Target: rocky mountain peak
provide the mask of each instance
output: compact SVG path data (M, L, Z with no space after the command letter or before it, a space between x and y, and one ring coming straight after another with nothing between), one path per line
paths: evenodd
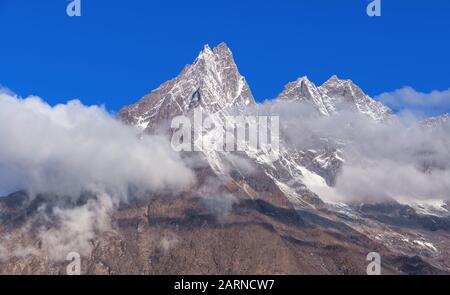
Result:
M254 103L254 99L246 80L239 72L231 51L224 42L212 49L206 44L192 64L186 66L182 72L175 78L165 83L144 97L138 102L121 110L119 117L122 121L149 131L156 127L160 122L169 120L175 116L189 112L198 107L202 107L206 111L213 113L228 107L244 106Z
M351 109L366 115L377 121L386 121L392 114L391 110L379 102L374 100L364 93L362 89L350 80L343 80L334 75L325 82L322 86L318 87L305 76L301 77L294 82L287 84L285 88L278 98L283 100L305 102L311 104L320 114L328 116L339 113L339 111Z
M371 98L357 85L350 79L345 80L338 78L335 74L322 85L319 88L321 92L332 99L332 103L337 111L349 108L368 116L379 123L390 119L393 115L392 111L381 103Z
M332 75L322 86L322 87L326 87L326 86L330 87L334 87L344 81L337 76L338 75Z
M333 97L344 97L350 99L354 99L358 97L365 96L365 94L360 87L355 84L352 80L346 80L340 79L334 74L330 79L325 82L320 88L325 93Z
M295 81L287 84L282 92L278 97L278 99L289 101L293 101L306 103L310 104L318 110L320 114L329 116L331 110L324 99L324 95L320 90L314 83L309 80L307 76L302 76Z
M229 48L226 43L220 43L217 47L211 48L208 44L204 45L203 49L202 50L199 54L194 63L195 64L199 62L204 61L214 63L222 61L232 65L236 66L233 57L231 50Z

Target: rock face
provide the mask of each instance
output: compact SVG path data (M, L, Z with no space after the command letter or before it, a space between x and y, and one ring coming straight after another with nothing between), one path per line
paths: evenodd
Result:
M195 155L202 161L194 167L198 183L188 191L175 195L149 195L137 202L124 204L112 214L112 230L99 233L91 242L92 253L82 259L82 273L95 274L365 274L367 264L366 257L369 252L378 252L383 256L383 274L422 273L448 273L450 269L450 225L448 215L434 216L419 214L413 208L396 204L361 205L329 204L320 198L320 190L332 188L335 176L344 162L340 150L334 146L308 151L292 150L281 140L277 159L271 159L265 151L246 150L228 153L207 148ZM192 65L186 66L179 76L165 83L135 104L121 109L119 120L141 129L145 133L153 133L179 115L191 115L196 108L205 111L216 124L224 116L242 114L247 106L256 105L246 79L239 72L231 52L224 43L213 49L206 45ZM9 258L0 246L0 274L65 274L66 264L50 260L39 237L28 230L42 208L41 203L46 197L30 200L24 192L0 199L0 234L7 237L10 245L31 245L35 251L19 251ZM321 116L332 116L345 109L359 112L378 122L389 120L393 115L389 109L369 97L349 80L341 80L335 76L318 88L305 77L288 84L277 99L309 103ZM51 220L38 220L39 227L50 228L54 226ZM213 192L204 189L212 183L216 184ZM215 136L215 131L207 131L203 137Z
M243 106L255 103L254 99L245 78L239 73L231 52L227 45L223 43L213 49L206 45L192 65L187 65L178 77L163 84L157 89L141 99L138 103L122 109L118 116L122 121L148 131L157 128L163 121L167 121L178 115L185 114L199 106L203 106L207 111L213 113L231 106Z
M350 80L340 80L337 76L333 76L321 86L319 88L306 77L302 77L297 80L286 85L284 90L278 97L278 99L292 101L296 101L308 103L314 107L320 114L330 116L335 114L342 110L346 110L350 109L357 112L364 114L376 121L381 122L388 120L393 114L391 110L379 102L375 101L363 92L361 88L356 85Z

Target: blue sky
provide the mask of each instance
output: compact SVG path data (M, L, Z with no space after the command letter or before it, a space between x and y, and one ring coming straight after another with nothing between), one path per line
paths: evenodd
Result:
M110 111L118 111L121 106L132 103L165 81L177 75L187 63L192 62L204 44L215 45L223 40L231 47L240 70L247 78L257 100L275 97L286 83L304 74L319 85L333 74L352 79L372 96L409 86L420 92L427 93L433 90L443 91L450 88L450 0L382 0L382 17L370 18L366 13L367 0L291 0L237 1L99 0L82 0L82 17L69 18L65 13L68 0L0 0L0 84L22 96L37 95L54 105L78 97L84 104L104 104ZM438 107L437 113L448 110Z

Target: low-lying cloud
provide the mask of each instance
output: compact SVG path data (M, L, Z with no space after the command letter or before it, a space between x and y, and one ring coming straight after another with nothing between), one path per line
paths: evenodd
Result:
M345 161L337 175L334 191L336 201L351 202L357 201L374 202L390 199L414 202L418 200L433 199L450 200L450 130L443 128L428 129L424 127L419 119L411 116L399 116L386 123L377 123L364 115L350 111L343 111L334 116L328 117L319 115L310 106L303 104L277 101L279 102L267 102L263 107L280 116L281 132L289 146L298 150L306 151L311 149L319 152L327 150L340 150Z
M176 193L188 188L195 182L194 174L177 153L172 150L168 139L160 136L149 136L140 134L138 130L124 125L101 107L97 106L86 106L76 100L55 106L50 106L38 97L20 98L9 92L1 91L0 96L0 195L6 195L15 191L25 189L32 198L39 195L51 196L49 201L39 208L37 217L28 221L32 223L38 219L52 220L53 228L43 227L36 229L33 224L26 225L24 230L33 229L29 234L38 232L38 237L42 243L42 250L52 259L62 260L72 250L84 255L90 254L91 240L101 233L111 229L110 219L114 209L131 198L145 198L162 191ZM4 258L7 249L10 255L17 255L16 246L5 241L0 246L0 258ZM29 251L21 251L22 255L38 251L34 248ZM83 199L86 195L90 196L87 201Z
M192 183L194 177L191 171L171 148L167 139L155 136L141 136L138 131L119 122L101 107L95 106L87 107L76 101L52 107L36 96L23 99L5 93L0 95L0 141L2 145L0 149L0 193L6 194L21 189L27 189L36 193L49 193L66 196L77 197L92 186L104 188L118 197L120 202L126 198L130 186L135 186L145 190L181 189Z
M60 206L58 202L43 205L39 210L41 219L57 221L55 226L34 228L30 223L23 230L32 229L42 243L41 250L26 247L18 251L13 238L0 245L0 259L6 259L9 255L24 256L44 251L51 259L60 260L73 250L87 256L92 249L92 240L103 232L111 230L111 215L121 202L125 202L131 197L148 197L152 194L169 191L176 193L188 188L195 182L194 174L189 167L204 164L194 158L190 158L188 163L172 150L169 139L163 136L141 135L139 130L123 125L100 106L86 106L77 100L52 107L37 97L20 98L11 93L0 92L0 195L27 188L31 196L46 194L63 200L82 201L75 206ZM270 101L256 107L257 114L279 115L282 139L291 148L303 151L311 150L320 151L338 150L346 160L337 175L332 197L339 202L375 202L389 199L414 201L429 199L450 200L450 131L444 128L425 128L416 117L401 115L385 123L378 123L359 113L341 110L339 114L329 117L321 116L310 105L281 101ZM204 204L219 221L225 220L237 199L221 188L219 184L208 181L197 192ZM230 155L228 160L242 172L252 174L256 168L244 158ZM417 99L403 98L404 102L419 108L424 97L409 89L400 91L394 95L416 93ZM446 104L446 93L432 94L436 105ZM163 240L161 247L169 249L177 242ZM87 193L94 197L84 200L78 200ZM384 102L394 99L385 94ZM248 111L253 114L256 108L252 107Z

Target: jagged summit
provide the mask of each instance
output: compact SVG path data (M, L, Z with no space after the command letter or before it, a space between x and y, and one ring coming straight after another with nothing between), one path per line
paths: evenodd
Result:
M340 79L336 74L334 75L333 75L321 86L328 85L326 84L330 85L339 83L345 80Z
M283 91L278 97L278 99L292 101L304 102L309 103L319 111L322 115L326 115L328 116L332 114L334 110L332 106L329 102L329 98L324 95L321 91L314 83L309 80L307 76L299 77L295 82L288 83L285 87Z
M136 126L147 132L153 131L169 120L181 114L187 114L194 109L199 108L208 113L213 121L217 122L221 120L221 115L227 115L232 108L232 113L241 111L244 115L243 107L255 102L245 78L240 74L230 50L224 42L212 49L207 44L195 60L193 64L186 66L179 76L172 80L167 82L132 106L124 108L120 114L120 119L128 124ZM288 153L286 148L280 146L279 159L274 162L265 151L249 149L244 152L246 158L259 168L262 176L267 178L266 185L270 184L281 192L286 192L286 197L293 199L298 206L311 207L321 203L320 199L308 190L303 182L303 176L294 157ZM240 169L228 158L230 154L220 152L210 148L202 151L213 172L218 175L228 175L231 166L236 172ZM317 95L317 88L304 77L292 86L303 88L304 93L311 91L311 96ZM213 131L201 135L205 138L219 136ZM247 145L246 141L240 144ZM243 181L235 178L237 182ZM233 173L234 177L239 174ZM296 196L297 192L301 197Z
M215 112L228 107L248 105L254 103L254 98L244 77L240 74L235 62L231 51L224 42L212 49L206 44L193 63L185 67L179 76L165 83L133 105L123 108L119 114L119 118L126 123L138 126L142 129L152 129L160 122L190 111L200 106L209 112Z
M251 90L245 78L241 75L235 62L231 51L225 43L221 43L212 49L208 44L204 46L193 63L185 67L179 76L165 83L133 105L123 108L119 114L121 120L131 125L135 125L144 130L152 130L160 122L190 111L200 106L207 111L213 113L228 107L243 106L255 103ZM311 104L321 115L330 116L343 110L350 109L366 115L379 122L388 120L392 115L391 110L379 102L374 100L364 93L362 89L350 80L343 80L334 75L319 88L305 76L299 78L295 81L287 84L278 98L283 100L305 102Z
M217 60L218 59L228 60L233 59L233 55L226 43L223 42L216 46L217 47L212 48L207 44L205 45L194 62L194 64L203 60L211 61L213 62ZM234 63L234 59L232 62Z
M305 102L310 104L317 109L320 114L329 116L338 113L340 110L349 109L362 113L370 117L376 121L383 121L388 120L392 113L390 109L366 95L360 87L355 84L352 80L343 80L334 75L325 82L322 86L318 87L305 76L301 77L294 82L287 84L285 88L278 98L284 100Z
M348 96L365 95L361 88L355 84L352 80L348 79L341 79L336 75L334 75L329 79L321 86L319 87L326 92L337 96L341 96L343 97Z
M389 120L393 113L389 108L365 94L363 90L351 80L340 80L337 76L333 76L319 88L326 95L334 99L337 109L347 106L357 111L370 117L376 121L382 122L383 121Z
M336 75L332 75L329 79L320 86L321 89L329 89L346 87L350 88L354 87L355 88L360 88L350 79L342 79L340 78Z

